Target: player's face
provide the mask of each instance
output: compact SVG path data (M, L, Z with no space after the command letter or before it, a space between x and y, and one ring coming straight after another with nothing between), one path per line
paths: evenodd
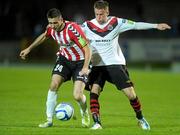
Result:
M109 13L108 9L97 9L95 8L94 10L96 19L99 24L102 24L107 22L107 18L109 14Z
M57 31L60 31L64 22L63 21L62 17L56 17L54 18L48 18L48 20L50 27Z

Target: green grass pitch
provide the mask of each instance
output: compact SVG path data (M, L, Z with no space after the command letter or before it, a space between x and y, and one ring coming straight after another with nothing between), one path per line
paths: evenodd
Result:
M47 92L49 86L51 74L51 67L0 67L0 135L146 135L144 134L153 135L179 135L180 133L180 74L164 71L152 71L130 70L131 78L135 84L135 88L142 105L144 115L151 125L151 131L142 131L137 125L134 113L128 102L127 98L112 85L107 83L100 98L101 108L101 118L103 126L103 130L97 131L92 131L87 128L81 128L81 119L78 106L73 99L72 94L72 82L64 83L58 94L58 102L69 102L73 104L77 118L77 120L72 120L64 122L54 119L54 127L44 129L38 128L38 124L45 121L45 104ZM88 106L89 104L89 94L86 90L85 93L87 96Z

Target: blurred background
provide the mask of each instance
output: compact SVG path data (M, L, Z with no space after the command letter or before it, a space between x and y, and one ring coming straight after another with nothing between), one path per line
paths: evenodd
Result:
M80 24L86 20L94 18L93 6L94 0L51 0L47 1L41 0L27 0L23 1L17 0L0 0L0 19L1 17L0 26L0 66L10 66L14 64L40 64L50 64L55 62L58 46L50 39L32 51L26 61L20 60L19 55L20 51L26 47L40 34L45 31L47 23L46 12L51 8L55 7L60 9L64 19L74 21ZM180 0L133 0L135 1L127 0L123 1L117 0L107 0L110 5L110 15L128 19L139 22L160 23L162 22L170 24L173 29L165 31L150 30L142 31L129 31L121 34L119 40L121 46L129 66L138 67L142 67L146 69L160 68L169 69L173 71L180 71L180 4Z

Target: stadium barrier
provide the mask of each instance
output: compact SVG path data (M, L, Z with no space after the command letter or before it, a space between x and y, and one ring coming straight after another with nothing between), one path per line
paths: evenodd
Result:
M170 66L171 67L175 70L180 70L180 39L176 38L178 39L120 39L119 41L123 52L126 58L128 64L144 65L147 67L151 67L152 63L158 65L162 64L166 67ZM3 64L7 65L10 63L14 63L14 62L18 63L22 62L19 58L19 54L21 49L26 47L27 45L30 41L26 41L22 40L24 41L0 41L0 63ZM58 48L57 45L49 45L53 43L51 40L46 42L37 49L33 50L29 58L31 61L42 62L48 63L49 62L53 63L56 56L56 52Z

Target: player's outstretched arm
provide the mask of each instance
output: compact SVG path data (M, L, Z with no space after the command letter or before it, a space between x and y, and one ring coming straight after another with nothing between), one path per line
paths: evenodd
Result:
M163 23L159 23L161 24L157 24L157 28L158 30L162 30L171 29L171 26L167 25L169 24Z
M47 33L43 33L39 36L38 36L30 46L20 52L20 57L23 59L25 59L28 54L29 54L31 50L39 45L47 39L46 34Z
M171 29L171 28L168 24L164 23L158 23L160 24L155 23L157 24L152 23L140 22L136 22L132 23L135 24L130 26L129 24L129 26L130 28L138 30L144 30L153 29L162 30Z

